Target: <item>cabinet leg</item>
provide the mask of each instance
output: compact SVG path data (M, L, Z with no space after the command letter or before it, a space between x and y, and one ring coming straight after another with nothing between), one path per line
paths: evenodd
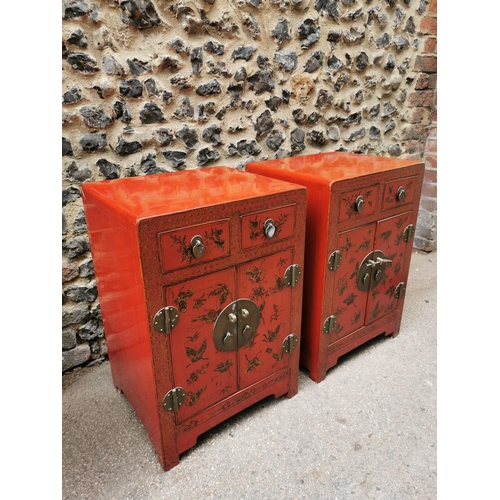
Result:
M389 330L392 333L387 333L384 335L394 337L398 336L398 335L400 331L401 317L399 317L396 321L393 329Z
M309 373L309 378L313 380L314 382L319 383L325 379L326 375L326 370L310 370Z
M178 465L179 461L179 457L177 456L173 456L167 457L165 456L160 462L161 465L164 470L167 471Z

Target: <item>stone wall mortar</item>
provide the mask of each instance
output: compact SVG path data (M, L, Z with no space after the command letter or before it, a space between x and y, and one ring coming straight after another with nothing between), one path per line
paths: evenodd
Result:
M63 321L63 371L105 360L106 348L81 197L82 182L224 165L242 169L248 161L330 151L344 151L424 160L429 129L435 121L436 27L435 1L419 0L184 0L164 2L157 0L112 0L106 1L72 0L62 3L62 57ZM422 225L429 223L428 216L418 218ZM420 245L423 237L418 235L414 245Z

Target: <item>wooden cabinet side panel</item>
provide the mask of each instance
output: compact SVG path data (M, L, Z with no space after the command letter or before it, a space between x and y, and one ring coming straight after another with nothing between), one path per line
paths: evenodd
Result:
M94 267L112 376L114 385L123 392L143 423L159 456L162 455L159 417L158 413L148 325L139 253L137 233L135 226L127 228L120 224L89 202L84 205Z
M305 256L304 271L303 311L302 322L301 364L309 370L311 378L316 380L318 372L326 371L325 357L322 353L327 347L327 341L322 331L323 316L330 305L326 306L324 300L328 255L327 238L329 223L329 206L330 192L328 188L319 191L309 191L307 205Z

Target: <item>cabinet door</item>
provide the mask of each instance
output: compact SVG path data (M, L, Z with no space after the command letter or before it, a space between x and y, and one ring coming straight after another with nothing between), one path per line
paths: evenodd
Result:
M373 251L375 231L375 223L373 223L338 234L337 247L342 253L342 263L335 272L332 313L337 319L331 335L330 344L356 330L364 325L367 299L367 292L360 290L357 285L358 270L366 255Z
M404 262L408 251L411 251L411 244L404 242L404 232L406 228L410 223L412 218L412 212L408 212L379 221L377 225L374 248L381 251L385 254L386 258L392 261L386 267L382 280L374 287L369 292L366 320L366 325L388 313L396 309L398 305L398 300L395 295L395 290L398 284L402 281L404 274Z
M285 337L290 334L290 318L291 288L284 285L284 275L286 270L292 263L293 254L291 250L260 258L240 265L237 269L237 285L239 298L247 298L253 301L258 306L261 316L259 325L256 333L250 342L238 349L238 379L240 388L246 387L279 370L287 365L289 358L288 354L282 355L282 344Z
M224 307L235 299L235 274L234 267L166 288L166 303L179 309L179 321L170 334L175 385L185 388L186 396L184 403L176 414L176 419L180 422L237 391L237 351L225 352L217 349L213 340L213 329L215 321Z

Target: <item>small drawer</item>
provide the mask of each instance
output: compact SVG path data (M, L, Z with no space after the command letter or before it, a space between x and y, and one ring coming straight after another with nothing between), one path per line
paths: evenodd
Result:
M159 234L161 259L163 272L181 268L199 263L216 259L229 255L230 248L229 233L229 219L205 224L187 227Z
M376 212L379 186L378 183L370 186L359 188L355 190L342 193L340 199L339 222L342 222L348 220L353 220L370 215Z
M413 176L388 182L385 184L382 205L382 210L385 210L397 207L397 206L407 204L412 202L414 198L415 188L417 184L417 177Z
M249 248L287 238L293 235L295 224L295 205L290 205L275 209L271 209L248 215L241 216L242 248Z

